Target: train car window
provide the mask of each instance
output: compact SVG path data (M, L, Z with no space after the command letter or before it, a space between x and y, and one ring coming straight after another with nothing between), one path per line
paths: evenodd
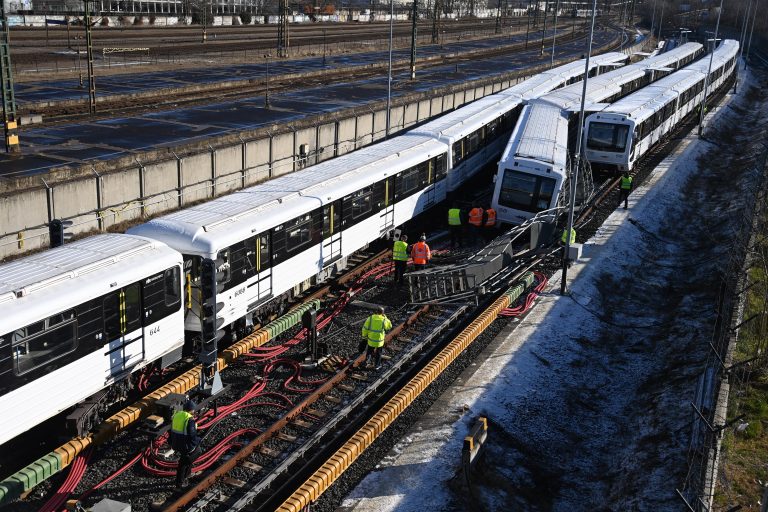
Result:
M120 337L122 333L120 318L120 292L119 290L106 295L103 299L103 308L104 330L106 338L104 341L109 342Z
M180 273L179 268L174 266L172 268L165 270L164 274L165 292L165 305L170 307L178 304L181 299L181 290Z
M305 214L285 224L286 244L286 252L299 252L299 250L308 245L312 240L312 214Z
M143 280L142 285L144 320L145 327L162 319L178 310L181 304L181 300L180 291L171 292L172 287L177 291L180 287L180 277L177 267L172 267L162 272L158 273Z
M257 271L259 272L271 266L271 261L270 238L269 233L263 233L257 237L258 251L257 266Z
M629 126L622 124L591 122L589 125L587 140L587 148L600 151L623 153L626 148L627 140L627 136L629 132Z
M458 165L465 158L464 147L464 143L465 139L463 138L453 144L452 149L452 158L454 167Z
M369 186L348 196L344 200L344 211L349 213L354 223L355 222L361 220L373 211L373 187Z
M229 247L229 271L228 269L229 278L226 282L229 284L228 288L239 285L244 282L249 278L255 275L256 271L256 260L255 243L253 237L240 242L236 243Z
M445 178L447 174L447 161L446 154L442 154L434 157L434 164L433 168L435 177L434 180L438 181Z
M548 209L553 196L556 183L556 179L538 176L507 169L504 174L499 199L499 204L512 208L532 213Z
M11 336L13 363L16 375L21 375L37 368L48 364L52 361L75 351L77 347L77 324L74 311L70 309L57 319L54 324L46 327L48 320L37 322L30 327L37 329L43 324L43 329L38 331L36 335L28 335L29 329L25 328L15 331Z
M396 180L397 198L404 198L410 195L414 192L419 189L420 184L419 173L420 175L419 165L406 170L398 174Z
M78 342L80 346L96 347L101 346L104 341L103 336L103 300L98 298L79 305L75 308L78 326Z
M481 142L481 137L480 130L478 130L469 135L468 140L468 144L467 157L473 154L479 149Z
M218 268L218 272L221 276L217 283L222 284L227 284L231 280L232 274L231 257L230 248L225 249L221 250L217 253L217 260L221 262Z
M501 122L501 118L497 118L487 123L486 128L487 139L489 142L495 141L500 134L500 129L499 129Z

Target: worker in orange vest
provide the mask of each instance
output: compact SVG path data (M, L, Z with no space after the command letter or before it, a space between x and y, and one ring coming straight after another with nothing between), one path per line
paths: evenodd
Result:
M469 212L469 216L468 223L470 224L473 235L474 242L477 243L481 238L483 222L484 209L475 204L473 208Z
M424 269L431 258L431 252L426 240L426 236L422 234L418 242L413 245L411 249L411 257L416 271Z
M490 206L489 208L485 210L483 218L484 233L484 237L486 240L490 240L494 238L496 231L496 211Z

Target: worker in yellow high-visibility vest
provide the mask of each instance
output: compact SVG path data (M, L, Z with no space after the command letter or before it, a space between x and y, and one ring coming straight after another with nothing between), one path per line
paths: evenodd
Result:
M392 323L386 316L383 307L379 307L377 312L369 316L363 325L362 332L363 339L367 341L366 352L366 362L368 362L373 354L375 369L377 370L381 368L381 354L385 340L387 331L392 329ZM371 367L372 363L367 364Z
M400 240L394 241L392 257L394 264L394 281L397 286L403 285L403 276L407 268L408 254L408 245L407 241L408 239L407 235L402 235Z
M462 226L461 211L455 202L452 207L448 211L448 224L450 235L451 247L462 247Z
M197 434L196 422L193 414L197 405L191 400L187 400L184 405L182 410L177 411L173 416L170 434L170 443L172 448L179 453L179 458L176 476L176 487L181 488L188 485L188 479L191 475L193 463L196 457L198 448L200 444L200 439Z
M628 197L633 187L633 178L629 175L627 171L624 171L619 183L620 197L620 201L624 201L624 209L627 209L628 205Z

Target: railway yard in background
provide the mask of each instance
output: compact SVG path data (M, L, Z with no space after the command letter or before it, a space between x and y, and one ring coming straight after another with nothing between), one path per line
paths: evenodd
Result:
M744 54L746 29L727 27L717 48L707 43L705 29L657 40L641 7L629 2L602 6L592 35L587 11L553 6L499 18L421 19L414 25L403 10L396 21L291 24L289 45L280 44L281 25L93 27L89 63L83 26L12 27L3 83L13 88L18 150L0 154L0 505L1 511L404 511L758 510L767 488L766 411L768 148L768 61L759 45ZM190 397L201 442L188 483L174 486L178 454L170 445L171 418ZM423 235L432 249L428 267L411 266L398 285L392 242L404 235L414 244ZM391 322L380 363L368 365L360 332L382 306ZM577 133L582 86L588 125ZM628 204L622 197L626 168L632 176ZM575 240L566 239L571 206ZM450 225L456 208L462 227Z

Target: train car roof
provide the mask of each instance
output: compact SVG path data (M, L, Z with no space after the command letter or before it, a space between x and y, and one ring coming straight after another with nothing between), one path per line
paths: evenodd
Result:
M77 297L96 287L107 288L102 293L108 293L110 283L117 282L123 284L136 281L165 269L180 258L177 252L160 242L135 236L119 234L100 234L0 265L0 303L4 314L0 319L0 324L17 323L19 318L8 318L15 315L27 316L29 310L40 308L41 297L46 296L69 307L79 303ZM4 328L0 326L0 335Z
M709 69L709 58L705 57L666 77L614 103L609 107L605 109L600 113L623 115L637 122L642 122L656 112L658 108L675 99L679 93L702 79ZM738 42L733 40L725 40L718 47L712 57L712 68L717 69L738 53ZM600 114L596 114L597 120Z
M542 161L551 164L555 167L564 166L567 158L568 124L568 119L559 108L543 103L528 105L521 116L520 130L516 130L513 140L502 157L502 161L517 158L523 158Z
M532 99L548 93L560 87L569 80L582 74L585 66L585 59L580 59L535 75L519 83L504 90L499 94L516 95L526 100ZM611 52L595 56L590 59L590 70L600 66L616 65L628 58L625 54L618 52Z
M654 56L637 63L625 66L590 79L587 84L587 92L584 103L588 107L593 104L599 104L614 95L620 93L622 85L642 77L650 70L666 68L686 56L697 52L703 47L698 43L689 43L659 55ZM583 83L579 82L555 91L550 94L541 97L540 100L548 102L564 110L574 111L580 107Z
M268 181L264 183L169 214L132 228L128 232L161 240L185 254L210 255L239 241L267 230L413 166L424 160L447 152L447 146L431 137L415 134L406 134Z
M499 93L487 96L470 103L423 125L410 132L416 134L429 134L442 139L449 143L456 139L466 136L485 125L491 119L496 118L522 104L524 99L530 99L553 90L559 87L568 80L583 73L584 67L584 59L569 63L537 75L515 85ZM615 64L627 58L623 53L613 52L597 56L590 61L590 69L600 66Z
M418 135L427 135L442 139L450 144L454 139L460 139L487 124L490 119L494 119L522 104L522 99L509 95L500 95L494 94L475 101L425 124L408 133Z

